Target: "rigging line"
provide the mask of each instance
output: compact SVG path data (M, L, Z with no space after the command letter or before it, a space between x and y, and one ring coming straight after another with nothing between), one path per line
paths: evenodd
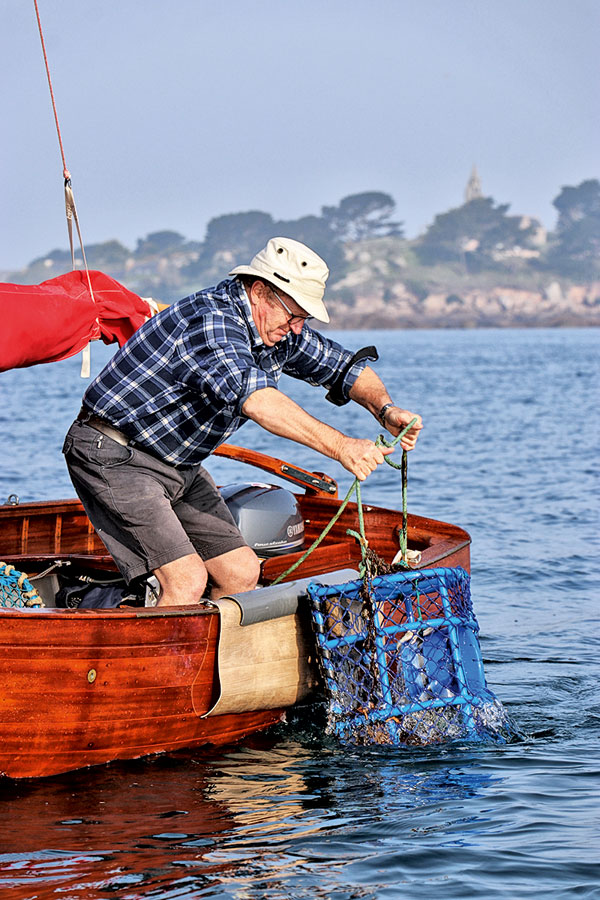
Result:
M82 236L71 181L71 176L67 166L50 71L41 21L37 0L33 0L44 60L59 144L63 167L64 188L65 196L65 207L72 262L72 269L76 270L73 238L72 221L76 225L89 292L94 305L96 301L93 290ZM90 377L90 347L89 342L82 352L81 377ZM100 322L96 316L96 323L100 332Z
M64 150L60 128L51 78L42 27L37 0L34 0L34 4L43 54L47 77L58 138L63 165L63 176L66 181L71 179L66 163Z

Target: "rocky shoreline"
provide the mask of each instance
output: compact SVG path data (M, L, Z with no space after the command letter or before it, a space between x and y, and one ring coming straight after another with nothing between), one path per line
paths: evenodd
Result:
M330 297L331 327L339 329L392 328L558 327L583 327L600 326L600 282L563 289L558 282L551 282L545 291L534 291L501 286L491 289L472 288L458 293L437 290L420 299L400 283L393 290L393 295L374 289L357 289L352 304L335 302L335 288Z

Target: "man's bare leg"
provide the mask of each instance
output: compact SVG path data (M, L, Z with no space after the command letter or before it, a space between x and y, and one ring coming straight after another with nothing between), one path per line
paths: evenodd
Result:
M260 561L252 549L248 547L241 547L206 561L206 566L212 582L210 597L213 601L228 594L252 590L256 586L260 573Z
M197 554L189 554L155 569L153 574L157 577L161 590L157 606L171 606L195 604L200 602L205 590L209 573L212 581L211 599L217 599L227 594L252 590L256 585L260 572L260 562L254 552L248 547L242 547L211 559L205 564Z
M170 562L154 570L153 573L159 582L161 590L157 606L173 606L193 604L199 603L206 587L208 574L205 564L197 554L193 553Z

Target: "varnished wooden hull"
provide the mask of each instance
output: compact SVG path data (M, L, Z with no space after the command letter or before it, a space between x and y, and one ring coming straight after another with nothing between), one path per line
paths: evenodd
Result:
M203 718L215 699L219 615L215 610L195 606L170 609L68 610L0 610L0 773L13 777L40 777L105 762L201 745L230 743L281 720L283 709L260 710ZM114 572L114 565L77 500L0 507L0 559L31 575L39 572L51 561L67 560L76 568ZM409 544L422 552L420 567L439 565L469 567L469 535L458 527L410 515L408 528ZM346 528L356 526L356 507L350 503L326 540L293 575L295 579L358 564L361 555L354 541L347 539ZM398 550L399 513L369 506L365 511L366 534L372 546L387 560ZM308 495L298 497L307 525L307 546L320 532L340 505L336 498ZM263 583L268 584L301 554L292 554L263 562Z
M198 612L196 607L180 607L176 613L144 610L26 611L0 611L0 682L2 686L0 710L0 772L13 777L49 775L116 759L130 759L150 753L203 744L224 744L279 721L281 710L256 711L239 716L201 717L211 705L215 680L215 653L219 622L217 612Z

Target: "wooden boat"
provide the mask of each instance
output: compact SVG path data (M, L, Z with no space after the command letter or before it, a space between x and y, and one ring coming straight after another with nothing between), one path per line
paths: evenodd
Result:
M212 604L164 608L147 606L98 609L37 608L0 609L0 679L2 684L0 714L0 773L14 778L52 775L87 766L202 745L231 743L280 721L289 705L308 700L318 683L308 609L302 589L304 580L358 567L361 548L345 531L357 528L357 504L350 502L321 544L277 588L268 586L302 556L302 550L262 560L261 588L251 593L253 601L298 589L296 609L277 624L287 632L275 632L261 644L270 623L249 625L246 630L234 622L226 659L220 658L219 638L224 626L223 610ZM65 500L0 506L0 559L33 578L53 566L51 579L67 565L71 573L100 579L118 575L116 567L77 500ZM340 507L335 481L322 474L306 471L254 451L223 445L217 454L249 463L305 489L296 495L305 525L305 547L313 542ZM408 547L421 555L414 567L459 566L469 570L469 535L457 526L413 515L408 516ZM222 704L223 669L228 668L229 684L246 686L256 664L275 682L284 643L298 677L295 684L256 699L251 693ZM364 523L369 545L388 562L398 552L401 514L388 508L364 505Z

